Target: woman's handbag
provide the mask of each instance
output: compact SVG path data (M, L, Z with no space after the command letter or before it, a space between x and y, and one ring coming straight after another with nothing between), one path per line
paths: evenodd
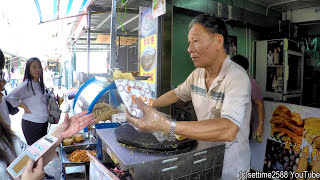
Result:
M48 122L52 124L58 124L60 119L61 111L59 108L57 101L53 92L53 89L49 88L47 88L46 91L46 95L49 111L49 115Z
M17 107L13 107L10 103L6 101L8 107L9 113L10 115L14 115L18 113L19 112L19 108Z
M6 101L8 109L10 115L14 115L18 113L19 112L19 108L18 107L14 107L7 101ZM7 96L7 92L5 89L5 93Z

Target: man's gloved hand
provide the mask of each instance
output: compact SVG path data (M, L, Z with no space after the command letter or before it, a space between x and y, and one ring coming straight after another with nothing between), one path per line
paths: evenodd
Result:
M170 120L163 115L163 113L162 113L151 107L150 107L143 103L143 101L138 98L136 98L136 104L138 105L139 109L141 109L144 115L143 117L139 119L135 117L131 116L127 109L125 109L126 118L129 123L135 127L138 131L145 132L158 132L160 131L165 132L169 132L170 130L170 124L171 120Z

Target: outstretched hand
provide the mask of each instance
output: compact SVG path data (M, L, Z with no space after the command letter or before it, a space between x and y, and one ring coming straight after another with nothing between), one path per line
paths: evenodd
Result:
M136 103L138 106L143 112L144 116L140 119L134 117L129 113L127 109L125 109L126 118L128 122L134 126L138 131L147 132L154 132L158 131L169 132L170 130L170 120L165 117L162 113L153 108L146 105L143 101L138 98L136 98Z
M35 163L33 160L29 159L22 174L21 179L22 180L42 180L45 174L44 173L44 168L43 170L44 165L43 162L43 158L41 158Z
M70 119L67 113L65 116L65 118L64 122L62 122L52 134L54 136L60 138L65 138L70 137L77 133L81 130L85 128L86 126L90 125L95 122L96 119L93 119L93 113L86 115L89 111L86 110L73 116Z

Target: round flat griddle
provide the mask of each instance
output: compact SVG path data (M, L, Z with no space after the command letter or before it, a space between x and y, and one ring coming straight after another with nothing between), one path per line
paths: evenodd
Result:
M116 128L115 133L116 136L118 141L127 145L128 145L143 149L156 150L162 150L167 151L179 149L184 149L189 148L196 144L196 140L187 139L180 141L177 140L173 141L168 141L166 140L162 142L160 142L156 139L152 133L146 133L137 131L134 127L129 124L125 124Z

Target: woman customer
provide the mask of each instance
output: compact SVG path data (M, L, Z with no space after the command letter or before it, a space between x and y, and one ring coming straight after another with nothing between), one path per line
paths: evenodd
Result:
M22 117L22 129L23 133L28 145L31 145L41 138L47 134L48 128L48 107L46 98L45 87L43 79L43 74L41 62L38 58L34 57L29 59L26 63L25 72L24 76L23 81L20 85L8 94L6 100L14 107L18 106L24 109L24 113ZM52 179L54 177L46 174L46 179Z
M48 120L48 110L46 98L45 87L43 80L43 73L41 63L39 59L35 57L29 59L26 63L25 72L23 82L6 97L6 100L14 107L18 106L24 109L24 113L22 117L22 130L28 145L31 145L42 137L47 134Z

